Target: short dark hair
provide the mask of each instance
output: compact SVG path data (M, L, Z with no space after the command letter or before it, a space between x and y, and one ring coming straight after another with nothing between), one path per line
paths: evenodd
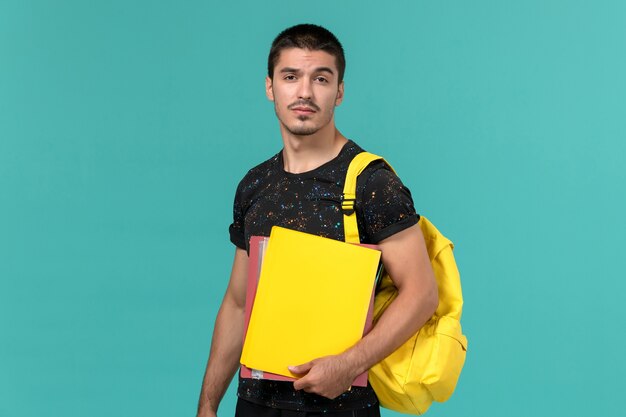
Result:
M343 47L335 35L328 30L318 25L310 24L300 24L286 29L279 34L274 40L271 47L268 58L268 76L273 79L274 68L283 49L295 48L306 49L314 51L320 50L326 52L335 57L339 78L339 83L342 82L345 70L345 59Z

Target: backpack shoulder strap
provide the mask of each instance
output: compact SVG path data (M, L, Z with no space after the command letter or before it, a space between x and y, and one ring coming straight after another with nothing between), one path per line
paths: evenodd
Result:
M370 163L377 160L385 160L381 157L368 152L362 152L355 156L352 160L350 164L346 175L341 204L343 213L345 241L349 243L360 243L356 215L354 207L356 198L356 190L357 178ZM389 167L393 170L389 164L385 161Z

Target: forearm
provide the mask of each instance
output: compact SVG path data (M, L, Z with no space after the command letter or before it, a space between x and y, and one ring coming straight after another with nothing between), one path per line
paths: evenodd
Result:
M226 296L216 320L210 353L204 377L198 406L199 410L207 408L215 412L226 390L238 367L243 343L244 309Z
M403 343L423 325L433 313L436 307L437 297L435 285L434 295L430 288L417 298L414 293L400 290L398 296L385 311L372 331L351 348L339 355L323 357L302 365L290 368L292 372L306 375L294 383L294 388L301 389L330 398L335 398L349 388L355 377L365 371L390 354Z
M342 355L357 375L369 369L374 365L392 353L421 328L432 315L437 307L437 297L436 286L434 290L416 297L408 291L400 291L397 297L386 309L372 330L354 346Z
M422 233L419 225L414 225L379 243L382 253L382 261L398 290L398 295L383 313L370 333L352 348L343 354L350 367L358 373L365 371L392 353L422 327L435 311L438 304L438 294L437 285Z

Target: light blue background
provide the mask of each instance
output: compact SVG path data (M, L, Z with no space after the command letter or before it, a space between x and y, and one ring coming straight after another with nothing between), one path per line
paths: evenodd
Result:
M626 3L619 1L477 1L313 2L109 1L105 2L0 0L0 417L61 416L68 417L193 416L210 343L213 321L227 282L233 250L227 235L235 186L247 169L280 150L281 142L272 107L263 94L266 57L272 38L283 28L301 22L319 23L334 31L347 49L346 99L336 114L342 133L390 160L413 193L418 210L429 217L455 242L466 298L463 322L471 347L456 393L449 402L432 406L430 416L623 416L624 361L624 277L626 114ZM232 416L235 398L232 386L222 405L220 416Z

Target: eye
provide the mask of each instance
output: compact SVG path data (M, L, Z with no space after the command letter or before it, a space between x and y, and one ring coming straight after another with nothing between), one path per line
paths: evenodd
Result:
M288 74L283 77L284 80L291 81L296 80L296 76L292 74Z
M328 79L322 76L318 76L314 79L317 81L323 83L328 83Z

